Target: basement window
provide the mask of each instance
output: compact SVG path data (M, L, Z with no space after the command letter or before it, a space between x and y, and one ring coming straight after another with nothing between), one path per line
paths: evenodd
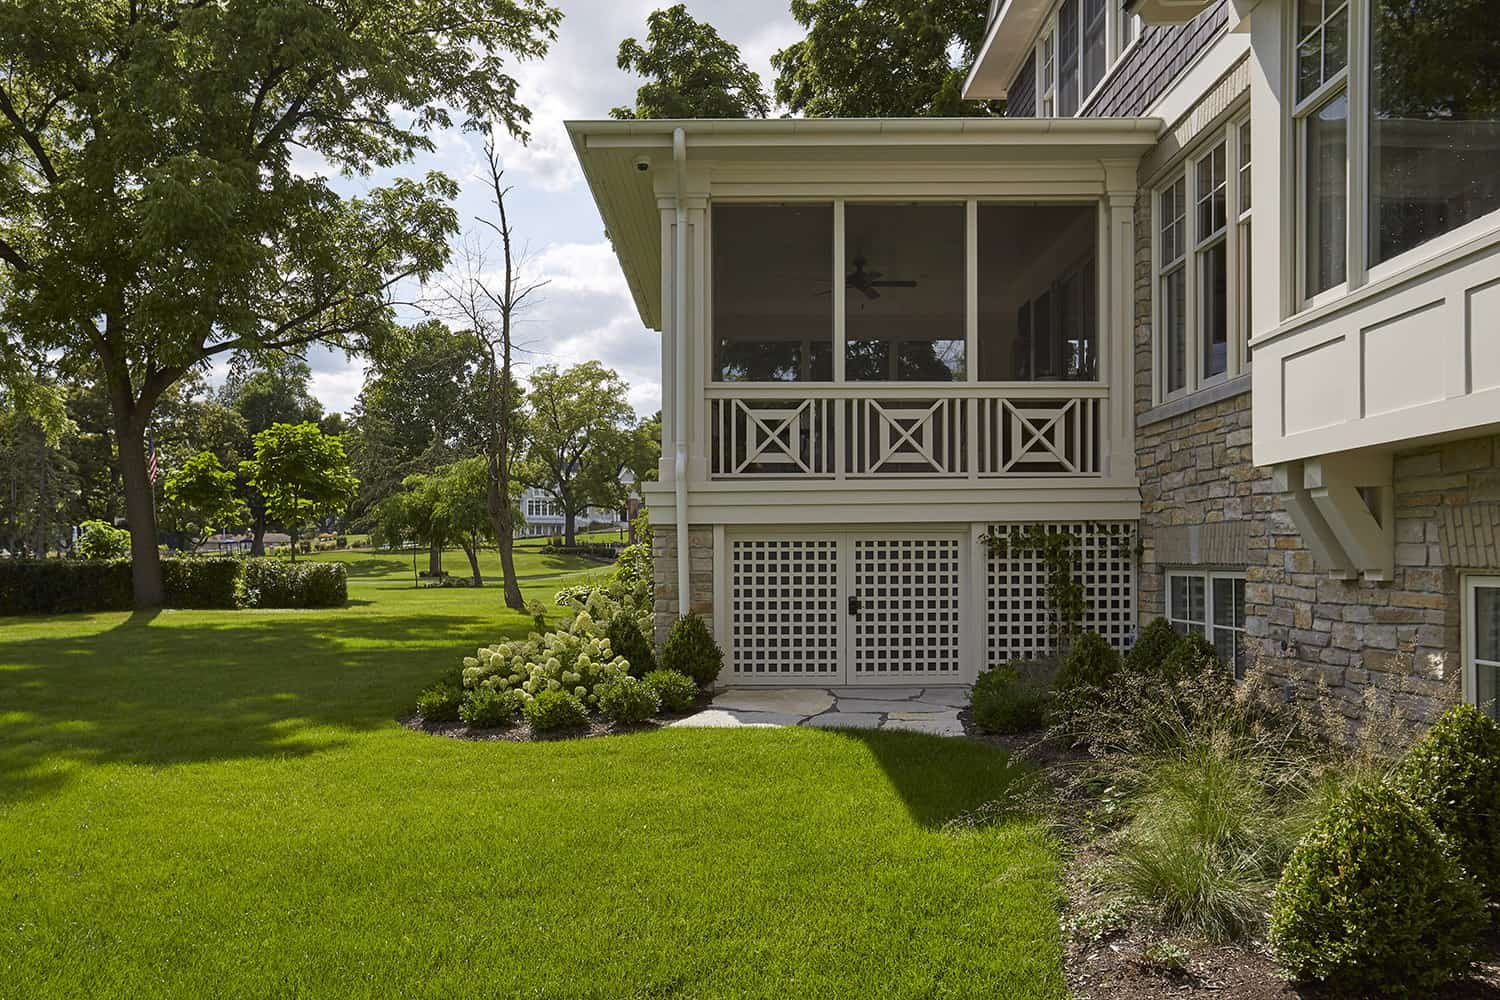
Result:
M1213 644L1221 660L1232 667L1237 680L1245 675L1245 575L1241 573L1195 572L1168 572L1167 577L1167 619L1180 634L1201 634Z

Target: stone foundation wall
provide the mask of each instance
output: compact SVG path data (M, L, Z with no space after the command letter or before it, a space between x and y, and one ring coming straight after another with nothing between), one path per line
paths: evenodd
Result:
M655 590L655 641L659 649L665 641L668 631L678 618L677 559L677 530L671 525L654 526L652 535ZM713 622L713 528L708 526L689 526L690 578L690 605L692 612Z

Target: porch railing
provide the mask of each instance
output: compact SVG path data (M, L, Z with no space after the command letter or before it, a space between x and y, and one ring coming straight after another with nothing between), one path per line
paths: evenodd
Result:
M1100 476L1105 452L1101 419L1109 390L1102 386L1059 383L989 385L805 384L716 386L706 390L711 447L710 475L715 479L770 478L871 479L913 477L967 478Z

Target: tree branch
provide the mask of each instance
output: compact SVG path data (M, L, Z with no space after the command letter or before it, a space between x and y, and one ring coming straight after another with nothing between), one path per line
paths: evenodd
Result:
M4 240L0 238L0 259L11 265L18 272L28 272L33 270L32 266L17 250Z
M4 88L0 86L0 112L12 125L35 157L44 178L52 185L57 185L58 176L52 163L37 134L27 127L13 105Z

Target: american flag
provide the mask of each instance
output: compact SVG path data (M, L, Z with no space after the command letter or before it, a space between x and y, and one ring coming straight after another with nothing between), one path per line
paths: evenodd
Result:
M154 486L158 477L158 463L157 456L154 445L154 436L148 428L148 475L150 483Z

